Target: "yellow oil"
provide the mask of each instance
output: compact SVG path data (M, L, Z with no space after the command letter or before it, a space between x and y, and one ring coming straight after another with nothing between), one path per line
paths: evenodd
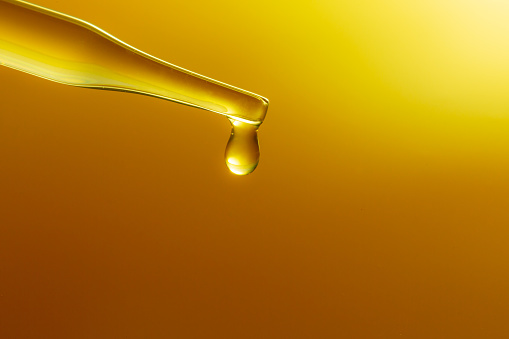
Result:
M252 172L258 166L260 151L259 153L258 138L257 134L259 124L254 124L242 122L234 119L230 119L232 126L232 130L230 138L227 145L225 155L226 163L230 171L238 175L246 175Z
M225 152L226 164L233 173L243 176L250 173L257 167L259 156L257 132L259 125L263 122L268 106L268 100L261 96L200 75L151 56L128 45L100 29L82 20L23 1L7 0L0 0L0 64L56 82L79 87L121 91L147 95L188 105L224 115L232 121L232 133Z

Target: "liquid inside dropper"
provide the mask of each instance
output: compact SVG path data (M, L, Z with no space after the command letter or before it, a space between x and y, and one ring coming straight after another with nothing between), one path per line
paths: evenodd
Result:
M247 175L254 171L258 164L260 155L258 139L258 128L260 124L253 124L230 118L229 119L232 125L232 131L227 146L226 145L225 158L226 164L232 173L239 175Z

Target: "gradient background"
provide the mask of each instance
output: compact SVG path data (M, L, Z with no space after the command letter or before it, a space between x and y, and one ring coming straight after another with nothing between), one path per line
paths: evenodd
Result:
M172 63L262 95L272 102L260 133L262 156L258 169L246 178L230 175L222 159L230 130L228 120L218 115L149 97L123 93L80 89L54 83L3 67L0 71L0 338L491 338L509 338L509 19L509 5L506 1L440 0L413 1L397 0L236 1L90 0L86 1L40 0L36 3L87 20L133 46Z

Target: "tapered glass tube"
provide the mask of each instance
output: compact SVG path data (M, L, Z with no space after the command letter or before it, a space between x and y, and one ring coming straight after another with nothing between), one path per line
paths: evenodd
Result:
M239 174L248 174L257 166L259 153L256 131L264 119L268 106L268 100L261 96L209 78L181 68L140 51L85 21L51 10L24 1L8 0L0 0L0 64L50 80L69 85L90 88L130 92L152 96L192 106L227 116L232 122L232 134L226 153L226 162L233 172ZM254 131L254 138L256 142L256 153L242 154L246 147L241 147L235 137L236 124L245 129ZM238 149L234 154L228 154L229 150ZM247 142L252 149L253 142Z

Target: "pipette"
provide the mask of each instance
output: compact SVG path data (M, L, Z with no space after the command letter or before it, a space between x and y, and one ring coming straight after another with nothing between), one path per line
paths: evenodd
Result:
M0 0L0 64L21 71L63 84L87 88L121 91L147 95L199 108L226 116L232 124L232 132L225 151L226 164L233 173L243 175L251 173L257 166L259 159L259 150L257 132L265 117L269 102L264 97L206 77L161 60L139 50L125 43L86 21L21 0Z

